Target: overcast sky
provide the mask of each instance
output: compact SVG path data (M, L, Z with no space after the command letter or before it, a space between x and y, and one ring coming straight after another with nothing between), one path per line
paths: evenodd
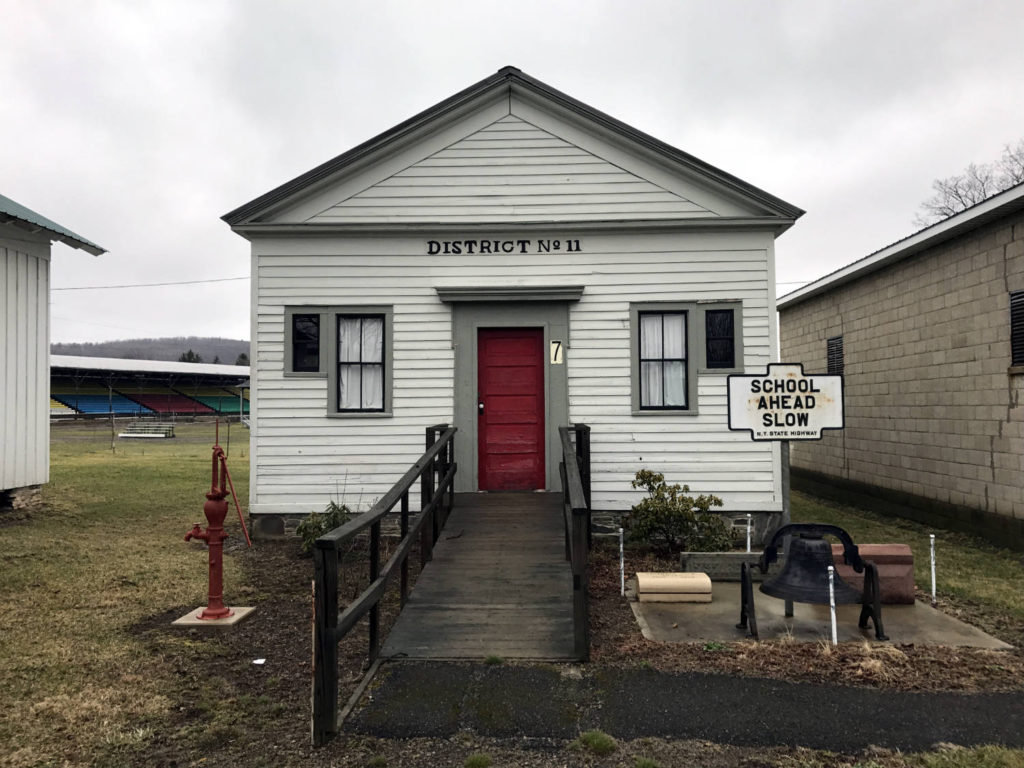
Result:
M508 65L808 211L776 244L779 295L913 232L913 217L935 178L955 174L969 163L994 161L1005 144L1024 138L1024 2L830 2L578 0L348 2L0 0L0 192L109 250L99 258L57 244L52 269L52 340L89 341L146 336L205 335L249 338L248 243L219 220L221 215ZM118 290L55 290L68 287L243 278L224 282Z

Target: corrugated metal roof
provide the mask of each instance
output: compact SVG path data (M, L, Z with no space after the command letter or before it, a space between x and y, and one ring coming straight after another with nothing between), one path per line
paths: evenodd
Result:
M95 256L105 253L105 249L78 235L5 196L0 195L0 223L5 223L14 220L46 230L52 239L83 250Z
M247 379L250 374L250 367L229 365L130 359L59 355L50 355L50 368L126 372L124 373L162 373L212 375L242 379Z
M900 261L981 226L991 221L1019 210L1024 210L1024 182L989 198L959 213L947 218L845 266L779 298L777 304L779 310L794 305Z

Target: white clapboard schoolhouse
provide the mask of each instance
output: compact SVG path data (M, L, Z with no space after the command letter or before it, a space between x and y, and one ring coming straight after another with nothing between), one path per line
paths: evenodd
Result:
M509 67L226 215L223 219L252 243L252 445L251 513L258 522L322 509L332 498L363 510L388 490L424 451L424 428L443 422L456 425L457 491L560 490L558 426L581 422L591 427L594 510L625 511L640 498L629 483L641 467L725 500L725 512L780 511L783 495L779 447L727 428L727 374L761 371L777 358L773 241L802 214L801 210Z

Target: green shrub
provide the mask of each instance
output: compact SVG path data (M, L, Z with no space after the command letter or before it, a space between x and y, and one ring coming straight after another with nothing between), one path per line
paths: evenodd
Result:
M325 533L349 521L351 517L351 510L344 504L339 505L332 499L322 513L313 512L297 526L296 532L301 538L303 552L309 552L314 545L315 540Z
M576 741L577 746L587 750L593 754L599 756L606 756L617 750L617 743L614 738L600 730L593 730L582 733Z
M493 761L491 755L484 753L474 753L465 760L465 768L490 768Z
M649 496L633 507L624 522L629 529L631 538L665 548L669 553L681 551L718 551L732 549L732 539L730 531L720 516L710 511L711 507L723 507L722 499L712 495L689 496L690 488L686 485L668 485L662 474L643 469L636 473L631 487L645 489Z

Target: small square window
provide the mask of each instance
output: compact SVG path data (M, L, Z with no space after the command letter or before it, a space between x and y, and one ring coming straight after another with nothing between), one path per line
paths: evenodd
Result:
M706 367L710 369L730 369L735 368L735 344L734 313L733 309L715 309L705 311Z
M292 362L291 371L296 372L318 372L320 368L320 314L292 314L291 319L291 340Z

